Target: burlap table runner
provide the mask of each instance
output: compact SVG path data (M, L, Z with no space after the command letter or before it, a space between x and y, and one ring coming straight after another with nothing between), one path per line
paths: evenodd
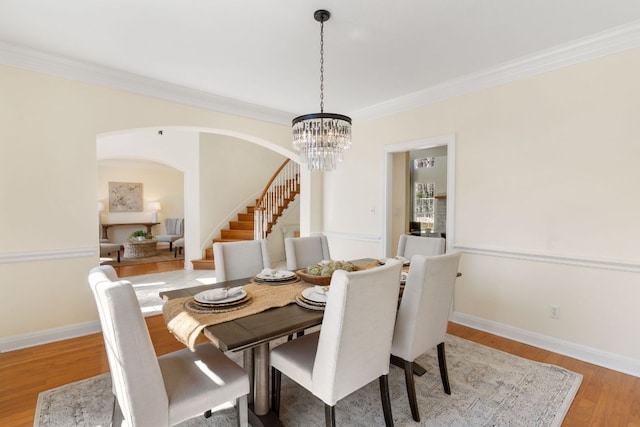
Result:
M195 347L196 339L205 327L237 319L261 312L274 307L282 307L295 302L295 296L310 285L305 282L275 286L248 283L242 287L254 297L248 306L237 310L221 313L195 313L187 310L184 306L185 302L190 301L194 297L188 297L172 299L165 302L162 308L164 318L170 332L180 341L193 351Z
M178 298L166 301L162 308L164 318L170 332L180 341L193 351L195 347L195 343L199 335L205 327L256 314L271 308L282 307L295 302L296 295L306 288L312 285L303 281L302 282L284 285L272 286L265 284L248 283L242 287L253 296L253 300L249 305L237 310L221 313L194 313L184 307L185 303L193 299L193 297ZM359 271L381 266L377 260L357 264Z

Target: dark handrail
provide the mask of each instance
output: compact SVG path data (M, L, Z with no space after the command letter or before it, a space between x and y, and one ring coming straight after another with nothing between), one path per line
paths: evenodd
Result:
M273 182L284 168L291 160L292 159L286 159L276 171L266 185L263 190L256 204L255 209L260 209L264 198Z

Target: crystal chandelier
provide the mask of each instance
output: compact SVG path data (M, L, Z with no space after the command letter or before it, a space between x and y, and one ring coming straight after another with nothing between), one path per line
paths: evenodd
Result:
M322 170L329 171L335 169L337 163L343 161L343 151L351 147L351 118L344 115L324 112L324 22L330 18L330 13L325 10L316 10L313 17L321 24L320 37L320 113L307 114L294 118L292 122L293 130L293 146L300 151L300 158L303 163L307 163L309 170Z

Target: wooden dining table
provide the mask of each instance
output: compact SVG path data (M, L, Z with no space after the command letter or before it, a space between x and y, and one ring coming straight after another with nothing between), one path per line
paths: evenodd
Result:
M269 375L270 371L269 348L269 343L279 338L296 334L315 326L321 325L324 311L320 310L310 310L293 303L279 307L274 307L258 313L239 317L232 320L204 327L201 332L215 345L224 352L231 351L235 352L244 351L244 367L250 377L251 392L250 398L252 413L262 418L270 419L266 424L273 425L278 425L278 420L269 411ZM161 292L160 296L166 301L178 298L193 297L200 292L211 289L240 286L250 283L253 278L249 277L212 284ZM351 261L357 265L375 265L378 260L367 258ZM424 370L416 365L416 374L423 374ZM263 422L259 419L253 419L254 424L259 425ZM301 283L311 286L315 285L302 281Z

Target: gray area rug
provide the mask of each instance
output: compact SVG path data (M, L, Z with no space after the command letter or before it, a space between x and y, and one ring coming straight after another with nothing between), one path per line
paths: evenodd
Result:
M447 357L452 395L446 395L442 388L435 349L416 360L428 371L424 376L415 378L417 396L422 421L418 424L412 420L406 393L403 370L391 366L389 377L393 416L396 426L550 426L560 426L582 381L581 375L556 366L531 361L453 336L446 337ZM113 400L109 373L42 392L38 399L34 424L38 427L83 426L109 426ZM377 379L337 403L336 410L336 424L343 426L384 426L384 422ZM324 427L324 407L321 401L283 376L280 418L285 426ZM203 426L235 426L235 413L232 408L217 413L210 419L198 417L181 424L182 427ZM239 363L241 355L229 354Z

